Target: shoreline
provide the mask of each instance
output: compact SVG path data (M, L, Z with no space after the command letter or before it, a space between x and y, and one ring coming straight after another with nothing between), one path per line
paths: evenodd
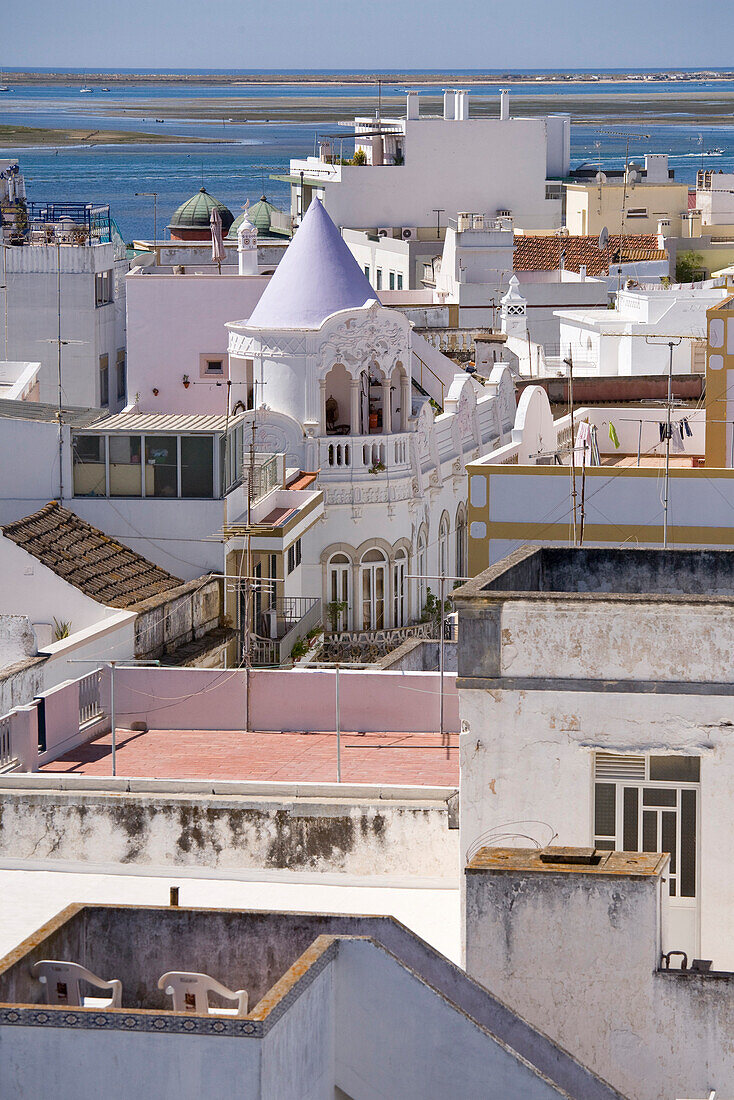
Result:
M703 82L710 83L734 80L734 69L698 70L694 72L673 69L653 74L632 70L603 75L581 70L577 71L561 70L555 73L540 74L533 72L500 74L491 72L466 73L447 71L439 73L388 72L335 74L327 71L316 71L300 74L292 74L276 71L246 75L234 72L202 73L157 73L43 72L28 70L21 72L6 72L4 79L10 85L56 84L65 85L182 84L187 85L220 84L240 87L267 85L289 87L295 85L337 86L341 85L368 86L380 82L384 85L397 84L421 87L443 86L447 84L500 86L506 84L529 83L537 86L546 85L617 83L623 85L635 82L650 84L673 82L684 84Z
M235 140L230 140L192 136L155 134L140 131L99 129L89 130L60 128L12 126L0 125L0 147L4 150L18 149L93 148L104 146L137 146L187 144L196 145L207 144L218 145L225 144L229 145L240 144Z

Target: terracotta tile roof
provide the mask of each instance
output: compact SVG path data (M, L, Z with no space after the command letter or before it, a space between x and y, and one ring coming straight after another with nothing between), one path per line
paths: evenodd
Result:
M2 534L32 555L50 570L94 600L104 605L121 609L131 609L151 597L180 586L183 582L132 550L111 538L54 501L37 512L2 528Z
M607 249L599 250L597 236L544 236L534 237L521 235L515 238L514 271L538 271L555 270L560 267L562 251L566 270L578 272L584 264L590 277L609 273L609 261L617 263L620 244L620 235L610 235ZM666 251L658 249L658 237L654 234L625 235L623 243L623 261L627 263L669 259Z

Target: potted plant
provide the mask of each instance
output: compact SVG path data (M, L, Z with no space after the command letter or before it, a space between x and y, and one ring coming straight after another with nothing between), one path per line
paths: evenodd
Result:
M369 469L369 474L376 475L381 472L384 472L386 469L385 463L378 459Z
M348 605L346 601L336 600L327 604L325 609L328 618L332 633L337 633L339 629L339 620L341 616L347 609Z
M183 384L184 388L188 388L190 384L190 379L188 374L184 374L183 377Z

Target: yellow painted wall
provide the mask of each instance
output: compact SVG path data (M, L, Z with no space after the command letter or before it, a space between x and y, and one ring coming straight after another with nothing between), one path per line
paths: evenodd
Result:
M731 466L731 440L734 429L731 425L734 418L734 294L707 311L706 394L706 467Z
M624 190L622 183L607 183L601 184L601 200L599 184L566 184L566 225L572 235L598 235L605 225L610 234L619 234ZM659 219L666 217L671 219L670 235L680 235L682 231L681 215L687 211L688 189L686 184L653 184L637 183L633 189L627 188L626 209L647 208L647 217L625 217L624 235L657 233Z

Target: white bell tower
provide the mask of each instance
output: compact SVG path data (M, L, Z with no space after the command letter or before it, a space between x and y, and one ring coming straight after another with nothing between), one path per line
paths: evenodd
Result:
M516 336L524 339L527 334L527 302L520 292L518 279L514 274L510 279L507 293L501 298L501 330L508 336Z
M249 199L244 208L244 215L237 234L237 241L239 268L239 275L258 275L257 230L248 219Z

